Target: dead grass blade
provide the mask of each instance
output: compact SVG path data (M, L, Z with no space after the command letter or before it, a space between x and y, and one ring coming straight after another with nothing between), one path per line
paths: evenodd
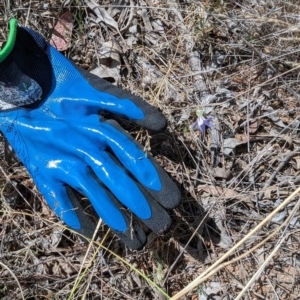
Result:
M210 267L193 281L178 293L170 298L170 300L175 300L185 295L194 288L198 286L202 282L204 281L203 278L207 279L217 272L219 269L219 265L227 258L231 255L250 237L259 230L279 212L297 196L300 192L300 186L288 197L260 223L254 228L231 249L227 252L221 257Z
M15 280L19 288L22 299L25 300L25 299L22 288L17 277L15 275L12 270L0 261L0 265L8 271L12 276Z
M264 262L257 271L248 282L241 292L239 294L235 299L236 300L240 300L242 297L253 284L260 276L263 271L270 261L275 255L285 240L291 235L300 230L296 230L298 231L294 231L288 234L279 241L279 242Z

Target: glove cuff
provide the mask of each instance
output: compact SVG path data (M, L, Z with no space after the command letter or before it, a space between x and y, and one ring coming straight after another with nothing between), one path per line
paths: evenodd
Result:
M47 56L40 48L40 47L28 32L21 27L17 27L17 19L12 19L9 23L9 33L7 41L4 47L0 52L0 111L4 111L22 107L27 107L30 105L37 105L48 93L51 88L52 82L52 70L51 65Z
M9 33L7 41L2 50L1 48L0 55L0 63L9 55L13 48L15 43L17 30L17 20L15 19L11 19L9 23Z

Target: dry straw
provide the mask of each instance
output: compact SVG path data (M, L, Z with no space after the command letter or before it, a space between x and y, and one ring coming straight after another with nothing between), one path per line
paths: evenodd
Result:
M270 235L263 241L251 249L251 250L235 259L227 263L221 264L240 247L249 238L258 231L279 212L300 192L300 187L299 187L288 197L271 213L259 224L253 229L231 249L215 262L215 263L178 293L169 299L174 300L178 299L183 296L213 275L222 268L227 265L240 259L248 254L252 251L256 249L276 234L280 228L287 224L289 220L293 214L299 207L300 200L298 201L292 212L287 220L271 235ZM256 279L263 269L264 267L274 255L279 248L282 243L285 239L282 239L280 243L277 245L268 258L265 262L249 282L238 296L236 300L240 299L241 297L252 284L255 279Z

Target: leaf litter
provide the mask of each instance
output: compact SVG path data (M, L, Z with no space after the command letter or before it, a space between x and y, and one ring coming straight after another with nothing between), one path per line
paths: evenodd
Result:
M298 187L300 182L299 165L299 109L298 60L299 20L295 16L300 13L297 1L266 1L246 0L241 2L223 1L158 1L154 0L118 1L75 0L59 1L46 0L42 2L8 1L0 5L1 34L0 42L5 42L7 18L12 15L16 16L21 24L26 24L41 33L61 51L85 69L139 95L163 111L169 122L167 132L152 135L121 120L126 128L147 148L182 188L182 204L171 213L174 225L170 232L163 236L149 235L149 242L143 251L133 252L123 246L104 224L100 226L97 240L161 287L170 296L174 296L202 273L277 207ZM24 169L17 161L7 162L3 156L13 155L4 149L5 141L1 138L2 152L0 161L2 196L0 219L1 261L16 275L26 299L33 297L67 299L81 270L87 271L74 292L74 298L98 299L166 299L165 295L107 250L93 245L84 260L88 245L76 235L69 232L48 208ZM289 216L299 199L295 198L234 253L235 259L278 229L278 233L257 249L213 274L183 298L188 299L235 299L269 256L283 234L287 237L245 295L245 299L298 299L300 270L299 241L299 211ZM0 267L0 299L21 299L19 287L7 269ZM212 127L201 131L189 129L197 120L198 110L211 120Z

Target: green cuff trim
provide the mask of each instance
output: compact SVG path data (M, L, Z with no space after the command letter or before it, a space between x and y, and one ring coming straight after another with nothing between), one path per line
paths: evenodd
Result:
M17 26L18 22L17 19L11 19L9 22L9 33L7 41L2 50L1 48L0 55L0 63L9 55L13 48L15 44L16 37L17 31Z

